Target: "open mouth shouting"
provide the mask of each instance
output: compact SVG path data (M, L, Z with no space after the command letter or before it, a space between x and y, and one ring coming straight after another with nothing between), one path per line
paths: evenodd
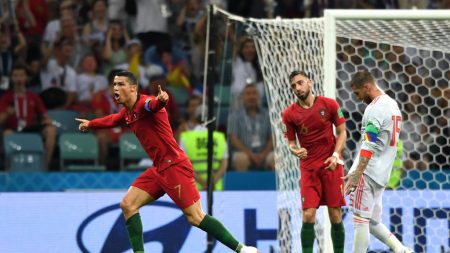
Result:
M119 102L120 96L119 92L114 92L114 98L117 102L118 100Z

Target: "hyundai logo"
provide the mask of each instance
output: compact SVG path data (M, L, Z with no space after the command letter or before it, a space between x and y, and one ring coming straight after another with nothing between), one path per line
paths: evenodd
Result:
M92 253L96 252L105 253L121 253L131 249L125 224L125 220L121 212L119 204L115 204L103 208L95 212L86 218L80 225L77 231L76 238L77 244L82 253ZM177 253L182 247L192 227L186 220L183 214L179 215L180 209L173 203L161 201L157 201L140 209L149 209L164 208L164 217L148 217L148 214L141 217L143 221L144 235L144 243L156 242L161 245L163 253ZM88 242L90 233L101 233L105 232L105 239L102 245L92 245L96 243ZM149 226L145 221L150 219L159 225L145 232L145 228ZM110 228L110 231L105 231L105 227ZM105 224L105 222L110 222L113 224ZM146 213L152 213L151 211Z

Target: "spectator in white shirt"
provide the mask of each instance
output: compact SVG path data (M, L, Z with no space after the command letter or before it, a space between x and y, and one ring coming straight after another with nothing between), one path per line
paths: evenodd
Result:
M47 109L62 108L69 108L76 100L76 93L77 89L76 82L76 73L74 69L68 65L68 63L73 53L73 44L68 40L63 37L55 42L55 47L54 58L50 59L41 71L41 81L43 93L43 99Z

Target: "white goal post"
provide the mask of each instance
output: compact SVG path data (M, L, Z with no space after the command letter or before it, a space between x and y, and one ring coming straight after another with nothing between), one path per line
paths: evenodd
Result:
M450 166L450 145L448 141L450 120L449 102L450 98L450 10L325 10L324 17L307 19L256 19L239 17L217 8L215 12L222 19L244 24L255 42L263 76L274 139L278 195L277 204L280 222L277 253L301 253L300 231L301 225L298 160L288 151L281 121L281 112L296 99L289 88L288 77L291 71L298 69L305 71L313 78L313 93L337 99L345 115L348 138L344 153L344 159L348 170L357 149L360 137L360 122L365 106L354 98L349 83L352 75L361 69L367 69L373 74L379 86L398 102L404 117L403 127L400 138L403 142L402 162L398 170L403 177L394 190L385 192L383 200L383 221L404 243L418 252L438 252L442 249L449 250L447 220L428 227L423 220L434 218L450 217L450 206L443 200L443 196L449 196ZM326 212L321 211L320 226L316 227L319 244L315 246L316 252L333 252L331 240L329 231L330 227ZM348 209L344 207L346 238L344 252L350 252L353 238L353 227ZM387 251L384 245L371 241L370 250Z

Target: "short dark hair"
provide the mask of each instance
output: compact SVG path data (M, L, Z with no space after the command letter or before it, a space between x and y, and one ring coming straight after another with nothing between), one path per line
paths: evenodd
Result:
M361 88L364 84L368 83L375 84L375 80L373 76L369 71L365 70L361 71L360 71L353 75L351 81L351 86L354 87Z
M132 72L123 70L119 72L114 75L117 76L127 77L128 81L131 85L138 85L138 82L136 77Z
M28 71L25 65L23 64L14 64L11 69L10 73L12 76L13 71L18 70L23 70L27 75L28 73Z
M121 69L112 69L108 74L107 78L108 84L113 84L114 80L114 79L116 75L117 74L121 72L123 72L123 70Z
M309 75L305 72L301 70L295 70L291 72L289 76L289 82L291 82L294 77L298 75L301 75L309 79L310 79Z

